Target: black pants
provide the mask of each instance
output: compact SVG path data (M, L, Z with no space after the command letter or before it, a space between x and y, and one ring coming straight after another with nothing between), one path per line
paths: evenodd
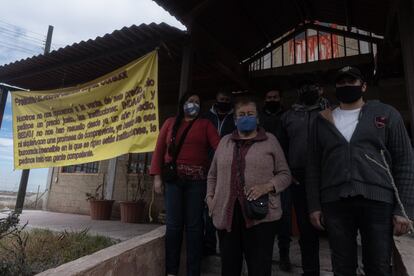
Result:
M368 200L361 197L355 197L330 203L326 203L322 205L322 210L329 237L332 256L332 263L335 276L355 276L357 267L357 231L360 231L362 243L362 253L365 275L370 276L388 276L392 275L390 263L391 263L393 226L392 220L393 214L393 205L381 202Z
M204 237L203 254L209 256L207 255L212 255L216 254L217 241L216 234L216 229L209 214L209 211L207 206L205 206L204 213Z
M272 259L273 245L277 228L277 221L273 222L262 223L247 229L245 225L245 221L242 214L240 204L236 202L234 210L231 233L224 230L218 230L222 267L222 276L240 276L241 274L243 261L243 254L245 257L249 276L271 276Z
M290 246L291 239L292 219L291 215L292 205L291 191L289 187L281 193L281 201L283 213L281 219L279 220L277 233L279 253L283 254L288 254Z
M296 179L301 183L298 185L292 184L291 188L294 206L296 214L298 226L300 234L299 243L301 251L302 263L302 267L305 275L313 276L320 275L319 250L319 232L313 226L310 221L308 209L307 202L304 179L303 175L299 176L295 175Z

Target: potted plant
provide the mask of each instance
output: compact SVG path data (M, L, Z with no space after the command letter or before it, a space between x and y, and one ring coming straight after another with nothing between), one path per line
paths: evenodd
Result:
M137 170L136 168L137 175L137 181L131 182L131 200L129 200L129 177L126 173L126 201L121 201L120 204L121 221L125 223L135 223L144 221L146 204L143 198L146 191L145 182L146 177L147 173L147 164L148 154L146 154L142 170L137 163Z
M103 174L103 180L102 184L98 185L94 192L95 193L86 193L86 200L89 201L90 205L90 215L93 220L110 220L112 211L112 207L114 202L114 200L109 200L105 199L104 195L105 187L105 174Z

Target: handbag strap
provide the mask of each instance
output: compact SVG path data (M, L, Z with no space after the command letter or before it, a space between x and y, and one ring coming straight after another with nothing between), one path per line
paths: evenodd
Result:
M181 136L178 144L176 148L173 153L173 155L172 162L175 164L177 160L178 156L183 144L186 137L189 131L194 123L197 119L193 119L183 132ZM171 140L175 141L175 138Z

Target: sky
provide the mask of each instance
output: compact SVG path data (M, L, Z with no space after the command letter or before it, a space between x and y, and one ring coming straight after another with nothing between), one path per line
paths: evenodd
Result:
M127 26L163 22L180 29L186 29L183 25L154 2L150 0L71 0L67 1L45 0L0 0L1 7L0 12L0 66L36 55L42 54L49 24L53 26L52 51L83 40L93 39ZM0 132L0 190L9 190L16 191L19 185L21 170L13 171L13 147L11 98L9 94ZM27 191L35 193L40 185L40 191L44 191L46 186L48 169L35 169L30 171L28 187Z

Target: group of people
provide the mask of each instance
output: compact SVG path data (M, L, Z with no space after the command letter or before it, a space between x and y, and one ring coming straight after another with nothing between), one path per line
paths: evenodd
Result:
M277 235L281 270L289 271L291 267L289 252L291 237L291 210L293 204L300 234L299 243L301 251L303 275L320 275L319 256L319 231L326 231L331 249L333 271L336 276L354 276L357 271L357 234L361 235L364 272L369 276L391 275L392 234L401 235L411 231L414 214L414 164L411 143L398 110L377 101L364 101L363 95L367 89L367 84L358 68L346 67L338 72L335 81L337 106L330 105L323 95L323 88L315 81L304 81L298 87L298 100L290 109L283 110L281 90L271 90L265 94L263 108L259 109L255 101L244 97L233 102L232 94L222 91L216 95L216 102L206 114L201 114L201 99L197 93L191 92L181 98L176 116L166 120L160 131L150 170L154 178L154 188L157 193L165 195L166 217L166 275L178 275L184 231L186 240L186 275L199 275L203 255L215 254L218 241L223 276L241 276L244 259L250 276L271 276L273 245Z

